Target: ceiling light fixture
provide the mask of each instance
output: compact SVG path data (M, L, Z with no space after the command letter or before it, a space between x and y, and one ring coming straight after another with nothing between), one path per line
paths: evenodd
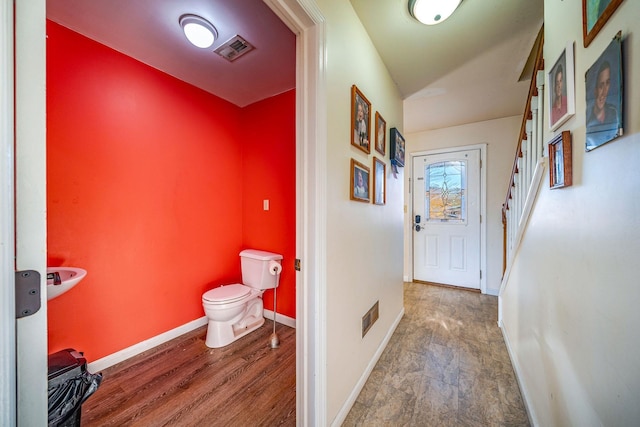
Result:
M199 16L190 14L186 14L179 17L179 22L187 39L195 46L199 48L208 48L213 45L214 42L218 35L217 31L211 23Z
M409 0L408 6L410 15L422 23L428 25L434 25L442 22L452 15L459 5L462 0Z

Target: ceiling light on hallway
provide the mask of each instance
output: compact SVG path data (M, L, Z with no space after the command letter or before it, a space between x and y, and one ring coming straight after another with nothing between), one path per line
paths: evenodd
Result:
M195 46L201 48L207 48L213 45L214 42L217 37L217 31L213 25L202 17L195 15L187 14L180 17L179 22L187 39Z
M442 22L452 15L459 5L462 0L409 0L408 6L410 15L425 25L434 25Z

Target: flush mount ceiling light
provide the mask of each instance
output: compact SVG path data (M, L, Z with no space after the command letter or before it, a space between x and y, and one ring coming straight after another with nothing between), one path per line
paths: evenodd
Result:
M409 0L408 6L410 15L425 25L434 25L442 22L452 15L459 5L462 0Z
M218 35L217 31L213 25L202 17L195 15L187 14L180 17L179 22L187 39L195 46L199 48L207 48L213 45L214 42Z

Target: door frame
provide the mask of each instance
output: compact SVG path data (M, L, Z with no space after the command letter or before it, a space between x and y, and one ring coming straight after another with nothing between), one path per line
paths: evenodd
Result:
M327 376L326 363L327 345L325 316L326 312L326 236L327 220L325 175L327 168L326 67L326 25L325 20L314 0L263 0L296 35L296 253L302 264L296 276L296 424L300 426L327 426Z
M486 165L486 157L487 143L451 147L415 152L409 154L410 167L409 176L409 208L411 214L406 217L409 224L408 230L410 234L407 240L411 242L409 250L411 262L411 268L408 274L409 281L413 281L414 269L414 236L412 224L413 220L414 205L413 188L413 161L415 157L430 155L452 153L471 150L480 150L480 213L481 217L480 226L480 268L481 272L480 285L480 290L482 294L486 294L487 280L487 249L486 244L487 226L486 205L487 199L486 182L487 178Z
M0 11L0 50L2 54L0 61L0 104L0 253L0 324L3 325L0 331L0 397L0 426L16 426L17 401L15 392L16 388L16 356L15 315L14 234L14 106L14 50L13 21L14 17L12 0L1 0Z
M296 275L297 291L297 350L297 425L326 425L326 347L326 328L323 320L326 313L326 232L325 181L327 144L326 113L326 60L325 21L314 0L264 0L296 35L296 141L297 211L296 215L297 255L303 262L301 271ZM21 114L16 121L16 147L26 156L23 160L16 158L16 167L20 172L16 177L17 194L30 188L38 202L15 210L16 230L35 237L18 245L16 250L26 257L14 265L12 252L2 253L1 278L9 277L12 284L15 267L41 270L42 309L27 322L37 333L30 339L34 346L21 365L31 368L28 378L21 378L18 394L5 379L16 378L15 363L10 367L12 350L7 353L8 361L2 360L0 375L2 382L0 404L10 406L13 411L3 412L0 425L18 425L45 425L47 413L46 379L47 353L46 296L46 159L45 77L46 67L45 39L46 0L1 0L3 9L0 20L6 33L13 30L13 7L15 2L16 52L3 49L2 60L12 69L15 60L17 73L23 77L16 84L16 116L21 110L30 114ZM10 171L0 170L2 207L0 213L0 231L11 238L8 248L13 248L13 233L5 234L5 227L13 227L14 204L4 204L5 197L13 197L14 157L12 135L8 141L3 133L0 146L3 156L11 149L11 157L0 161L9 163ZM2 335L10 334L14 326L3 321L9 313L12 320L14 308L5 312L3 304ZM14 99L4 89L5 83L13 84L13 74L4 74L2 97L8 97L12 107ZM2 113L2 119L13 123L13 107ZM3 280L2 295L15 292L9 282ZM5 178L10 179L10 190L6 190ZM3 14L10 9L11 15L7 17ZM4 219L9 214L11 221Z

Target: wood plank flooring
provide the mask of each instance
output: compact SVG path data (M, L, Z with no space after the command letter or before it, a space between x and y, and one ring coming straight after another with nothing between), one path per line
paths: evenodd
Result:
M295 329L279 324L277 330L281 346L275 350L268 347L273 325L268 320L262 327L228 346L218 349L211 349L205 346L206 326L202 327L103 371L103 381L98 390L82 405L81 426L295 426L296 416L295 366L296 362Z

